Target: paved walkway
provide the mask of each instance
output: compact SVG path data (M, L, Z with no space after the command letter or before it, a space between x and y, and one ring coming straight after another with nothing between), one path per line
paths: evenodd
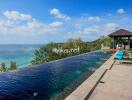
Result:
M85 81L72 93L64 100L132 100L132 64L119 64L118 62L112 63L114 62L113 58L115 57L116 53L107 61L94 73ZM102 75L105 71L106 70L107 70L103 77ZM100 81L98 80L101 79ZM113 66L111 65L113 64ZM92 89L92 93L91 91ZM103 78L100 78L101 77Z
M115 63L111 70L108 70L106 74L104 76L101 81L102 81L102 82L98 84L98 85L88 100L132 100L132 65L124 64L119 64Z

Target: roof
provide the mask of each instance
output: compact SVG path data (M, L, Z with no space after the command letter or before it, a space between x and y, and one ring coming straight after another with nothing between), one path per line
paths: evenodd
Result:
M108 36L113 37L130 37L131 36L132 38L132 32L129 31L124 29L119 29L121 30L118 30L108 35Z

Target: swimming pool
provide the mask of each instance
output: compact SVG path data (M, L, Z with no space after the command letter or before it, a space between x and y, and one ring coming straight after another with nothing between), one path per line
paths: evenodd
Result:
M11 100L50 100L48 99L55 100L62 100L68 95L79 85L95 71L100 66L110 57L112 53L111 52L95 51L96 52L91 52L84 54L83 54L76 56L70 57L56 61L51 62L39 65L23 68L13 72L1 73L0 76L0 100L6 100L4 99Z

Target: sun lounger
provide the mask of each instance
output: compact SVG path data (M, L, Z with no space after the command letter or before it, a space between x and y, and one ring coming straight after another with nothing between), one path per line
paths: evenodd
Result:
M128 55L129 59L132 59L132 52L128 52Z
M119 55L118 55L114 58L117 60L122 60L123 58L123 56Z
M115 57L116 60L122 60L125 52L123 51L118 51L117 55Z
M128 64L132 64L132 51L128 51L125 55L125 51L123 52L124 51L119 51L115 57L115 60L119 60L118 61L121 65L123 63ZM126 56L126 54L127 54L127 55Z

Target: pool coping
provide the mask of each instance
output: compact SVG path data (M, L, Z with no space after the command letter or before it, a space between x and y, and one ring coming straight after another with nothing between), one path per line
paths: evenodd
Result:
M112 64L113 66L114 61L115 60L113 60L117 52L113 54L104 64L100 67L87 79L79 86L76 88L77 89L73 91L69 96L64 99L67 100L87 100L87 99L90 95L93 90L93 89L97 84L98 83L100 78L101 78L105 71L111 69Z

